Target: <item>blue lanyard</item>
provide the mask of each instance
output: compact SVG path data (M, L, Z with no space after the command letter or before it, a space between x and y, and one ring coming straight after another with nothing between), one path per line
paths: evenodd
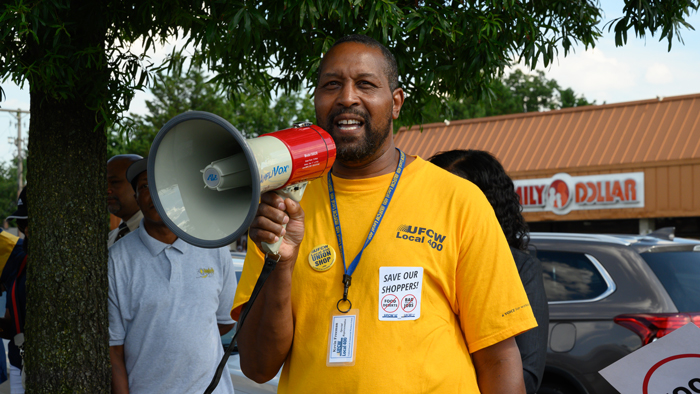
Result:
M331 210L335 231L344 267L343 284L344 282L344 293L343 298L338 301L337 308L341 313L346 313L351 309L352 305L347 298L348 291L351 283L351 277L357 266L365 249L371 242L381 222L396 189L405 165L405 154L401 150L397 148L400 154L399 163L380 207L376 215L366 240L361 250L348 267L346 263L339 214L331 172L327 174ZM341 310L339 304L346 301L349 305L347 310Z

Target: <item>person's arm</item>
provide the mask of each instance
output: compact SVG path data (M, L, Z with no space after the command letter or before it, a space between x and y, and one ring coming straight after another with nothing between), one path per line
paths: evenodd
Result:
M477 381L481 393L486 394L497 394L501 393L518 394L525 394L525 387L523 379L523 372L520 354L514 339L512 337L477 351L472 354L472 356L477 375Z
M290 199L284 200L274 193L264 193L258 211L249 231L251 240L261 249L261 242L274 243L280 236L284 236L278 255L279 259L274 270L268 278L241 327L237 341L242 371L247 377L259 383L267 382L276 375L287 357L292 345L294 328L291 299L292 274L304 232L304 213L299 204ZM287 223L286 231L282 226Z
M232 324L217 324L219 332L220 332L220 336L222 336L231 331L232 328L234 327L235 323L230 323Z
M112 394L129 394L128 379L125 365L124 350L124 345L118 346L110 346L110 359L112 367Z
M119 307L119 298L117 295L117 281L115 275L115 265L111 253L108 262L108 309L109 331L110 353L110 360L112 367L112 394L129 394L128 378L125 363L124 343L126 330L124 326Z

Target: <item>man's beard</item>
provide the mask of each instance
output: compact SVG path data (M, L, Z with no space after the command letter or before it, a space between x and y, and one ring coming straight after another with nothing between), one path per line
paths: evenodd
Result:
M383 130L375 126L369 114L352 108L336 110L329 115L325 128L332 136L336 145L336 156L339 161L347 163L361 163L372 157L379 149L390 135L391 131L391 115L390 113L386 128ZM364 124L365 133L358 137L351 137L334 135L334 119L339 115L349 113L362 117Z
M116 215L122 208L121 204L119 200L115 198L113 199L108 198L108 212L114 215Z

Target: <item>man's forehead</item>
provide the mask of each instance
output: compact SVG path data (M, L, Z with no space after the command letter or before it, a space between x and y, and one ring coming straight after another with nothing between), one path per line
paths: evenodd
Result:
M347 41L332 47L326 54L326 56L333 54L340 51L345 52L356 54L367 53L376 53L380 56L382 56L380 49L360 42Z
M120 159L118 160L113 160L107 163L107 170L108 176L117 176L124 177L127 169L131 165L132 161L125 159Z
M383 74L380 72L366 72L360 71L352 72L351 70L351 76L355 78L379 78ZM332 77L342 77L346 75L345 71L340 71L336 70L328 69L321 74L321 76Z
M322 64L321 76L337 74L348 66L355 69L357 74L361 76L379 76L384 74L384 69L386 66L386 60L380 49L369 46L362 43L352 42L344 42L332 48L324 57Z

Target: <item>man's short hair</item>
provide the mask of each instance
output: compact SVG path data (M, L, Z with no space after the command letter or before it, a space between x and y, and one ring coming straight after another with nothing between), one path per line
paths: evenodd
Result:
M353 35L344 36L337 40L329 50L343 43L350 42L359 43L368 46L368 47L380 49L384 57L385 63L384 71L387 77L389 83L389 87L392 92L399 87L398 76L398 69L396 60L393 54L382 44L376 40L366 35L353 34ZM320 78L323 65L323 61L322 61L318 70L317 79L317 85Z

